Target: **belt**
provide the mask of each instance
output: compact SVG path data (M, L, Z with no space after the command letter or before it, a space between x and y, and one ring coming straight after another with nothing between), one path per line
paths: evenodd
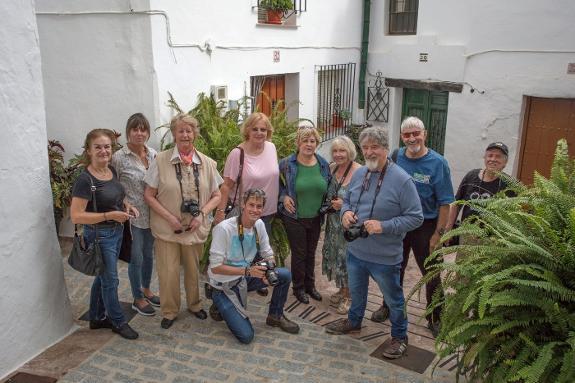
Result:
M85 225L92 229L96 229L96 226L98 229L102 229L115 228L116 226L123 225L115 221L105 221L97 224L91 224Z

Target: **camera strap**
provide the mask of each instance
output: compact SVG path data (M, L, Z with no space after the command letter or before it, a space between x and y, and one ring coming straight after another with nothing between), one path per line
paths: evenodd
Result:
M243 244L244 238L244 229L243 225L241 221L241 216L240 214L237 218L238 237L240 241L240 244L242 252L242 256L245 262L247 262L245 257ZM260 250L260 244L259 237L255 224L255 222L253 228L256 244L256 251L259 252Z
M233 206L235 207L236 202L242 179L244 163L244 149L239 146L235 147L240 150L240 161L238 175L236 181L236 185L234 196L232 203Z
M336 166L333 173L334 173L334 177L332 177L336 179L336 189L334 195L337 196L337 194L348 174L353 164L353 160L352 162L351 160L339 182L335 176L336 173L339 167L340 166Z
M370 211L369 219L373 218L372 217L374 208L376 200L381 188L383 181L384 177L388 167L389 161L387 161L384 167L380 173L376 187ZM369 177L372 172L368 170L365 175L362 183L362 187L358 198L356 207L354 213L355 216L358 211L361 198L363 194L369 187Z
M198 166L196 163L192 163L194 178L197 193L198 199L198 205L200 202L199 178L199 171ZM185 201L186 200L184 196L182 182L182 176L181 165L182 164L179 163L175 164L176 176L180 186L181 196L183 201Z

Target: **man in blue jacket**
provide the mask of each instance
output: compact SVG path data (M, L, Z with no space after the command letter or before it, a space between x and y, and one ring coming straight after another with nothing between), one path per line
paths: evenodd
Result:
M345 197L341 213L346 239L350 242L347 249L347 266L349 285L352 301L347 319L330 324L326 328L327 332L333 334L346 334L360 331L367 300L369 279L370 275L377 283L390 307L391 341L383 352L384 357L395 359L402 357L407 348L407 319L404 313L404 296L400 281L400 274L403 255L402 240L406 232L413 230L422 224L423 218L421 205L414 182L405 171L388 159L388 135L386 130L381 128L367 128L361 132L359 140L366 164L355 172L351 179L348 192Z
M439 243L440 238L445 232L449 215L450 205L454 200L454 196L449 167L445 158L433 150L426 147L425 143L427 135L423 122L418 117L408 117L401 123L401 137L405 147L399 150L395 162L410 175L415 183L422 207L424 218L423 224L418 228L407 233L403 241L403 263L401 273L401 282L403 286L403 279L411 249L422 275L426 276L427 270L433 263L424 264L426 259ZM435 337L439 331L441 307L434 307L433 312L427 314L428 326ZM429 308L433 296L438 289L442 294L440 278L438 277L433 279L426 284L426 299ZM372 320L381 322L388 318L389 311L386 305L386 298L380 309L373 313Z

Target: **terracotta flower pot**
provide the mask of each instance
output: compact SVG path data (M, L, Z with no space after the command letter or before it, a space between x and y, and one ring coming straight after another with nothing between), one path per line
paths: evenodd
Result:
M282 24L282 20L283 12L282 10L278 10L268 9L267 12L267 23L272 24Z
M339 115L338 113L333 113L332 116L332 126L335 128L339 128L343 126L344 125L343 120Z

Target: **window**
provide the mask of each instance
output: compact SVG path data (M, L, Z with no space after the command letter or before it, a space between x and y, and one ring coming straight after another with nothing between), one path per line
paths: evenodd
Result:
M389 0L389 34L395 35L406 34L416 34L417 30L418 0Z
M297 16L303 12L306 12L307 8L307 0L257 0L257 6L256 4L259 25L270 25L292 27L297 26ZM285 5L290 4L289 9L269 12L267 5L271 3L277 5Z
M323 140L328 140L342 134L351 126L353 106L355 75L355 63L347 63L349 64L329 65L319 66L318 79L317 125L323 132Z

